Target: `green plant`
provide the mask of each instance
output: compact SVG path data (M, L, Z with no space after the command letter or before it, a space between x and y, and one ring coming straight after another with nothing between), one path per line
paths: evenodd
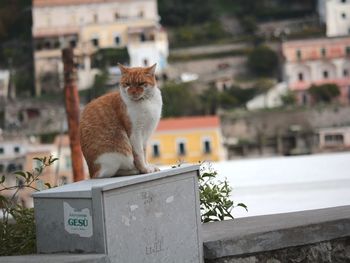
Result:
M2 244L0 247L0 256L8 255L25 254L35 253L36 249L35 245L36 241L34 217L34 210L31 208L26 208L19 204L19 190L27 188L36 191L40 190L33 184L40 184L45 185L48 189L52 186L48 183L43 184L39 177L43 173L44 169L53 164L58 159L51 156L48 159L47 157L41 158L33 158L37 161L38 165L32 172L17 171L12 175L16 176L17 182L21 181L24 184L7 185L6 181L7 177L3 174L0 178L0 205L2 214L2 218L0 222L0 239Z
M190 115L197 115L201 113L200 108L200 104L199 97L194 94L191 90L191 83L182 83L168 82L163 85L162 89L163 105L163 117L174 117Z
M226 179L223 181L219 181L215 180L217 173L210 164L206 163L202 163L200 170L199 181L201 220L204 223L212 221L221 221L227 219L233 219L232 210L236 207L242 207L248 211L246 205L242 203L238 203L237 205L234 205L234 201L230 200L230 196L232 189L228 184Z
M248 56L247 66L249 71L253 74L257 76L266 77L271 77L275 75L277 71L279 63L278 57L277 53L268 47L266 46L259 46L253 50L252 51Z
M289 91L285 94L281 95L281 98L280 96L283 106L288 106L295 105L296 103L296 99L295 94L291 91Z
M330 103L332 100L340 95L340 89L338 85L330 83L326 83L328 84L316 85L312 85L308 90L311 95L315 100L315 101L319 103L321 102Z

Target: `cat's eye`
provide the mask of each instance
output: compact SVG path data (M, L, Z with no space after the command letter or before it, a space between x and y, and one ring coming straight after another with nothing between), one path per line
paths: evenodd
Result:
M123 86L124 87L129 87L130 85L130 83L126 82L128 83L124 83Z
M138 85L141 87L146 87L147 85L147 83L145 82L143 82Z

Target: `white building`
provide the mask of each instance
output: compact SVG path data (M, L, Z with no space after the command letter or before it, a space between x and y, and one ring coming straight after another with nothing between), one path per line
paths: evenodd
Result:
M27 151L27 144L19 141L0 141L0 174L2 174L8 172L12 172L18 170L22 170L24 166L25 159L25 155Z
M350 0L318 0L318 10L321 22L326 25L326 31L328 37L341 36L350 35Z
M276 85L270 89L265 93L257 96L252 99L252 100L248 101L246 106L248 110L255 110L267 108L273 108L277 107L282 106L283 102L282 101L282 96L286 94L288 91L288 86L286 82L281 82Z
M130 40L127 46L130 59L130 66L133 67L146 66L150 66L157 62L156 72L159 73L163 72L167 67L167 58L169 54L169 50L167 37L166 33L162 29L158 29L160 33L154 34L154 28L150 28L150 34L146 35L144 39L138 40L139 36L136 34L136 36L131 36L135 34L135 33L129 32L129 36Z
M80 89L89 87L97 71L91 71L91 57L98 49L121 48L127 48L130 58L130 66L143 66L157 63L158 73L163 71L167 65L168 49L167 33L160 26L156 0L69 0L33 0L33 35L35 42L35 65L37 94L41 94L41 90L50 89L42 84L44 79L51 76L55 81L50 85L62 86L62 72L63 68L61 56L61 48L69 46L74 47L79 67L78 74ZM52 72L59 74L52 77Z

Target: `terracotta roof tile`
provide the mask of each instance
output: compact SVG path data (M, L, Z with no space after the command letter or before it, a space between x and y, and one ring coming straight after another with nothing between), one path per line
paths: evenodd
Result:
M160 120L159 124L156 130L159 131L183 130L191 129L212 128L218 128L220 125L220 120L218 116L197 116L195 117L190 117L172 118L164 119Z

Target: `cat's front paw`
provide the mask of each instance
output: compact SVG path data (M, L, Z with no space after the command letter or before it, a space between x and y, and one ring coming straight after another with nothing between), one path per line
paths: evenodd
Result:
M146 169L147 169L147 173L152 173L160 171L161 170L157 167L151 164L149 164Z

